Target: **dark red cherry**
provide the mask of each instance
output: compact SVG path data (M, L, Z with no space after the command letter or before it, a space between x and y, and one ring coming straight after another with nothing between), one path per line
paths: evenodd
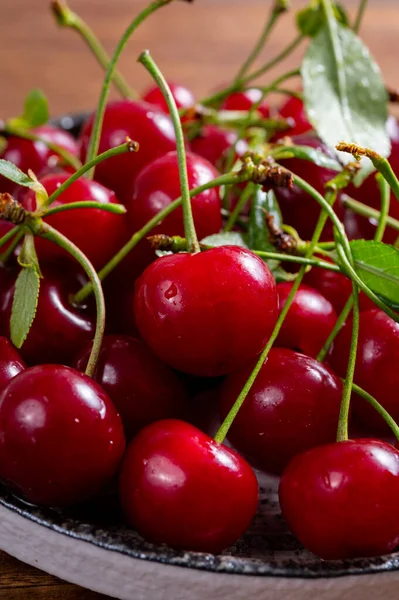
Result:
M94 378L111 398L120 414L128 437L131 437L146 425L161 419L184 416L187 411L188 400L184 388L176 374L172 371L151 352L142 341L126 336L106 336L103 342ZM83 372L87 365L92 344L89 344L79 355L75 363L76 368Z
M193 93L185 86L178 84L169 82L169 86L178 109L189 108L195 105L195 99ZM159 87L157 86L153 86L144 93L142 99L148 103L155 106L164 112L169 113L168 106Z
M296 294L277 338L276 345L297 350L315 358L330 334L337 320L337 315L331 303L316 290L302 283ZM277 284L280 312L284 306L293 285L290 281Z
M55 166L58 161L59 157L42 142L26 140L11 135L7 140L7 144L5 149L1 155L2 158L13 163L25 173L30 169L38 176L48 167ZM78 156L79 152L77 143L70 134L60 129L48 125L44 125L31 131L46 140L60 146L75 156ZM8 192L13 194L19 189L18 185L0 176L0 193Z
M101 387L89 377L70 368L58 365L42 365L25 370L11 381L0 396L0 478L11 486L13 490L30 502L53 506L64 506L79 502L97 493L115 474L124 453L125 443L122 423L110 399Z
M4 389L11 379L26 369L26 365L18 352L6 337L0 336L0 392Z
M293 459L281 478L279 493L280 503L283 515L292 532L309 551L326 560L333 560L377 556L389 553L396 549L399 543L399 514L397 510L399 499L399 452L387 443L371 438L337 443L315 448Z
M361 312L360 319L360 327L355 374L355 383L375 397L386 409L396 421L399 421L399 399L395 391L399 388L399 324L378 309ZM330 359L331 364L335 372L341 376L345 376L349 352L352 327L352 320L349 320L340 332L335 341ZM389 431L388 427L380 416L366 401L354 394L353 399L353 414L372 432L376 434L384 434Z
M292 136L297 136L305 133L309 133L313 128L309 122L305 111L303 102L301 99L294 97L290 97L279 109L280 116L293 122L293 126L288 130L277 134L275 138L283 137L287 135Z
M190 141L190 148L196 154L201 156L206 159L212 164L223 171L230 148L236 144L237 138L237 134L234 130L224 129L215 125L204 125L201 129L197 136ZM245 140L241 140L237 143L236 152L238 157L243 156L248 149L248 145Z
M261 90L256 88L252 88L241 92L236 92L229 95L224 101L221 108L224 110L241 111L249 111L253 105L259 102L263 94ZM265 99L260 105L258 109L263 118L268 118L270 114L270 109Z
M224 246L196 254L181 253L160 258L150 265L136 283L135 306L136 323L143 338L159 357L172 367L187 373L202 376L215 376L229 373L246 364L261 352L275 325L277 309L277 297L274 279L267 265L250 251L236 246Z
M70 304L70 296L79 290L86 281L72 261L61 261L50 264L42 264L43 279L41 281L37 312L28 336L20 350L21 355L30 365L51 362L70 364L77 352L84 344L93 339L95 330L95 313L87 307L78 308ZM9 327L15 284L15 275L1 291L0 298L0 329L2 334L9 337L10 333Z
M177 153L173 151L159 158L145 167L136 178L133 195L127 204L129 231L133 233L142 227L162 209L166 207L181 195ZM193 216L197 233L199 239L220 231L222 224L220 194L219 188L213 188L203 192L192 199ZM220 175L208 161L194 154L187 153L187 168L188 180L190 189L208 183ZM181 206L162 221L160 225L152 230L152 234L159 233L184 236L183 212Z
M143 101L134 101L122 100L109 103L106 108L99 150L104 152L125 142L127 136L136 141L141 145L138 153L126 153L110 159L97 166L95 172L95 179L108 188L114 190L119 200L123 203L129 199L132 191L135 178L138 173L145 165L175 148L175 137L172 123L169 117L162 111ZM80 138L82 159L85 159L87 152L93 125L93 116L91 116L84 125Z
M255 466L265 471L280 474L294 456L313 447L335 441L341 402L342 386L340 379L326 366L307 356L282 348L273 348L270 352L229 431L228 438L237 449ZM254 364L245 369L228 376L222 385L221 392L220 411L222 419L226 417L240 393L252 371Z
M98 209L87 208L83 209L67 211L45 218L47 222L79 247L96 268L100 268L106 264L122 246L127 238L125 217ZM52 203L52 207L86 200L99 202L104 205L118 202L114 193L95 181L85 178L81 178L76 181ZM46 240L37 237L35 243L39 258L50 260L60 256L65 256L65 250ZM58 189L70 176L66 173L45 175L40 181L50 195ZM36 210L36 200L34 192L29 190L23 198L22 202L25 208L30 211Z
M175 420L166 420L147 426L131 443L122 466L120 481L121 502L128 522L147 540L157 544L164 543L174 548L207 552L219 552L237 541L246 530L254 517L258 502L258 485L254 472L244 459L232 450L220 444L190 424Z

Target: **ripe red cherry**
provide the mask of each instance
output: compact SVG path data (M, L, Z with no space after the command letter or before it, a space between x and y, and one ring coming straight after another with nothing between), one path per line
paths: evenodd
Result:
M18 352L6 337L0 336L0 392L4 389L11 379L26 369L26 365L22 359Z
M316 290L306 285L301 284L295 296L276 341L275 345L298 350L312 357L316 357L332 330L337 320L337 315L331 303ZM280 312L284 306L293 285L290 281L277 284Z
M386 442L370 439L342 442L315 448L293 459L281 479L279 491L280 504L284 518L293 533L307 549L325 560L333 560L377 556L392 552L399 545L399 514L397 508L399 500L399 452Z
M190 141L190 148L196 154L201 156L206 159L212 164L223 171L224 164L228 155L230 148L237 142L237 133L232 130L224 129L215 125L204 125L196 137ZM236 152L239 157L243 156L248 149L248 145L245 140L241 140L237 143Z
M237 449L241 453L255 466L265 471L280 474L294 456L313 447L335 441L342 394L342 385L340 379L328 368L314 359L284 348L272 348L263 366L229 431L228 438ZM220 411L222 419L226 417L245 384L254 366L252 365L243 370L230 374L223 383L221 391Z
M134 232L142 227L162 209L166 207L181 194L180 185L177 153L173 151L159 158L145 167L136 178L133 195L127 204L129 231ZM193 216L198 237L201 239L211 234L219 232L222 225L220 195L219 188L214 188L203 192L191 200ZM220 175L211 164L200 156L188 152L187 157L187 172L190 189L206 184ZM179 235L184 236L183 213L181 206L163 220L161 224L152 230L152 234L161 233L169 235Z
M26 140L11 135L7 140L7 145L0 157L13 163L25 173L30 169L38 176L47 168L55 165L59 157L42 142ZM70 134L60 129L48 125L44 125L31 131L40 136L46 140L60 146L75 156L78 156L79 152L77 143ZM19 189L18 185L0 176L0 193L8 192L13 194Z
M224 246L196 254L181 253L160 258L150 265L136 283L135 304L136 323L143 338L158 356L169 365L186 373L203 376L215 376L229 373L246 364L261 352L269 337L275 324L277 309L277 297L274 279L267 265L250 251L236 246Z
M45 218L48 223L59 231L80 248L96 268L101 268L121 247L127 238L125 216L113 214L100 209L83 209L67 211ZM118 202L114 193L95 181L83 178L76 181L52 203L52 207L86 200L109 204ZM53 259L59 256L65 256L65 250L46 240L37 237L35 243L39 258ZM66 173L45 175L40 181L49 195L56 191L70 176ZM34 192L29 190L23 198L22 202L25 208L30 211L36 210L36 200Z
M195 105L195 99L193 93L185 86L178 84L169 82L169 86L178 109L185 108L189 108ZM146 91L143 95L143 100L150 104L155 106L164 112L169 113L168 106L159 87L157 86L153 86Z
M161 419L184 416L187 408L188 399L182 384L177 376L149 350L143 342L127 336L106 336L103 342L94 378L111 398L120 414L128 437L131 437L146 425ZM89 344L80 354L75 363L76 368L82 372L86 368L92 344Z
M64 506L79 502L97 493L115 474L124 453L125 443L122 423L110 399L98 384L85 375L70 368L58 365L41 365L26 370L10 381L0 397L0 478L7 483L20 495L30 502L53 506Z
M287 135L292 136L296 136L310 132L313 128L309 122L305 111L303 101L300 99L295 97L291 97L280 107L279 112L281 117L292 120L294 124L290 129L283 132L278 133L275 138L283 137Z
M36 315L28 335L20 351L22 357L31 365L53 361L62 364L70 364L79 349L87 342L93 339L95 328L95 314L87 307L76 307L70 304L69 299L71 294L77 292L86 281L73 262L65 261L60 261L54 263L41 265L44 278L41 281L38 305ZM0 296L0 330L3 335L10 336L9 327L15 283L15 272L13 276L2 290Z
M97 166L95 172L95 179L107 187L114 190L119 200L123 203L130 197L136 175L145 165L175 148L175 138L172 122L166 114L146 102L122 100L109 103L106 108L99 150L101 153L125 142L127 136L136 141L141 145L138 153L126 153L110 159ZM80 136L82 160L86 158L89 143L93 124L93 116L91 116L84 126Z
M121 502L128 521L147 540L156 544L164 543L174 548L207 552L219 552L237 541L246 530L254 517L258 502L258 484L254 473L249 465L234 451L220 444L190 424L175 420L165 420L148 426L134 439L128 450L122 466L120 485Z
M256 88L252 88L241 92L236 92L229 95L224 101L221 108L224 110L241 111L249 111L253 105L259 102L262 96L262 91ZM263 118L268 118L270 114L270 110L266 101L262 101L258 109Z
M399 324L378 309L361 312L360 319L360 327L355 374L355 383L375 397L391 415L395 420L399 421L399 400L395 391L399 386L399 372L398 368L399 354ZM335 341L330 359L332 367L337 374L343 377L345 376L349 352L352 327L352 322L350 319L340 332ZM386 434L389 428L375 410L364 400L354 395L353 410L354 414L368 430L376 434Z

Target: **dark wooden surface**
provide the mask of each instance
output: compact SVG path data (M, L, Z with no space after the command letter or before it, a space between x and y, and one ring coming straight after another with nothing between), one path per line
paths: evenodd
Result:
M150 82L142 66L136 65L135 58L142 49L149 47L168 78L185 83L200 97L230 79L254 42L270 2L263 0L198 0L192 5L178 2L162 10L140 29L122 58L121 66L133 86L140 90ZM94 107L101 84L101 71L76 34L67 30L58 30L48 9L49 0L0 0L0 79L1 83L0 104L0 118L19 115L24 95L33 87L42 87L49 97L52 114ZM98 600L104 597L65 583L0 553L0 598L6 600ZM365 17L362 35L383 68L386 82L399 87L399 71L397 67L397 58L399 22L399 0L370 0L370 10ZM141 0L70 0L71 6L91 24L110 52L133 14L148 3ZM287 15L271 39L263 60L277 52L294 36L293 20ZM287 69L298 64L300 51L284 63ZM357 3L349 0L343 3L353 10ZM304 5L304 1L293 4Z

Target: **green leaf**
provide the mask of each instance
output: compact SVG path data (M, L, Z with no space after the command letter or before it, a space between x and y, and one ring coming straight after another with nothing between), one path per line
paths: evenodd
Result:
M254 191L250 215L248 231L246 238L250 249L260 251L275 251L275 249L269 241L269 233L267 225L265 211L274 217L274 222L276 226L280 227L282 223L282 217L274 191L265 192L262 187L253 185ZM271 270L276 269L280 261L265 259Z
M222 233L215 234L208 236L201 240L201 244L218 247L219 246L231 245L238 246L245 248L249 248L246 243L242 234L238 232L220 232Z
M24 104L24 110L22 116L13 119L9 119L8 123L11 127L15 127L25 129L31 129L46 124L49 119L49 112L47 99L43 92L39 89L34 89L26 96Z
M20 185L27 187L33 188L37 187L37 182L36 182L12 163L4 159L0 159L0 174L6 178Z
M399 310L399 250L390 245L379 242L360 240L355 240L350 242L351 249L355 264L355 268L358 274L373 292L386 302L389 306L395 310Z
M325 27L326 19L325 14L318 0L311 2L309 6L302 10L298 11L296 18L298 28L301 34L308 37L313 37L317 35L324 25ZM347 26L350 24L346 13L343 7L339 4L335 4L333 8L335 17L342 25Z
M388 97L380 71L367 49L352 30L338 23L335 18L329 18L328 23L312 41L306 53L302 66L305 105L309 119L323 141L331 147L342 141L372 148L384 157L390 155L390 141L386 129L388 109ZM340 157L345 164L353 161L353 157L341 152ZM370 160L364 160L364 169L370 172Z
M338 172L342 170L342 166L337 160L317 149L309 146L283 146L275 152L273 154L276 160L288 159L294 157L312 162L318 166Z
M40 278L34 267L30 266L21 270L16 281L12 309L10 324L10 335L12 343L18 348L21 348L28 334L36 313L39 295L40 285Z

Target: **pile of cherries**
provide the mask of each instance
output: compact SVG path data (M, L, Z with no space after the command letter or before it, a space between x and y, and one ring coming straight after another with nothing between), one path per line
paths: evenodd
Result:
M353 394L351 441L335 442L351 334L350 320L341 329L326 364L316 360L352 290L351 282L341 273L312 267L299 289L277 339L227 434L233 449L214 440L207 429L211 413L218 411L221 421L228 415L269 339L293 284L288 281L277 283L267 263L246 247L227 245L192 254L183 252L158 257L146 240L141 241L103 282L107 308L107 328L93 379L84 374L93 342L96 318L92 297L78 306L70 299L86 282L85 275L65 251L46 240L36 238L36 248L43 276L35 320L19 353L10 342L10 319L18 267L13 257L0 269L0 478L15 494L32 503L59 508L81 503L118 484L121 505L128 522L149 541L187 550L219 552L237 541L249 527L258 507L258 482L253 468L280 476L280 506L290 529L307 548L325 560L376 555L393 551L399 543L399 451L381 439L390 435L384 420L362 399ZM127 210L125 216L90 208L57 213L44 219L78 247L99 271L133 235L181 194L174 129L161 91L154 87L140 100L115 101L107 104L99 149L102 153L130 138L140 143L140 152L122 154L97 165L94 181L82 176L59 195L53 207L88 199L104 204L123 203ZM399 404L394 391L399 388L399 325L363 296L355 382L371 394L399 421ZM205 124L187 144L187 168L190 189L210 182L222 172L238 133L222 126ZM70 177L70 171L45 143L9 136L2 157L27 172L30 168L50 195ZM275 190L285 224L293 226L303 240L310 239L321 210L311 198L296 186ZM194 221L199 240L221 231L223 223L219 188L202 192L191 200ZM278 111L290 121L292 144L314 147L329 154L308 123L301 100L293 96ZM34 132L85 161L93 125L92 116L85 123L77 140L57 127L42 126ZM294 157L281 163L321 191L335 172ZM352 238L372 238L376 223L348 211L338 196L335 210ZM0 192L12 194L28 212L36 209L36 194L2 178ZM223 110L248 111L258 99L257 89L232 94L224 101ZM179 207L150 232L184 237L183 213ZM376 209L380 198L373 175L361 188L350 193ZM180 85L170 85L178 108L189 109L196 104L192 93ZM391 118L392 165L399 173L399 124ZM258 111L267 119L271 109L263 102ZM387 226L385 241L392 242L396 233ZM332 230L326 226L321 239L332 240ZM0 220L1 236L13 225ZM391 203L391 215L398 218L398 203Z

